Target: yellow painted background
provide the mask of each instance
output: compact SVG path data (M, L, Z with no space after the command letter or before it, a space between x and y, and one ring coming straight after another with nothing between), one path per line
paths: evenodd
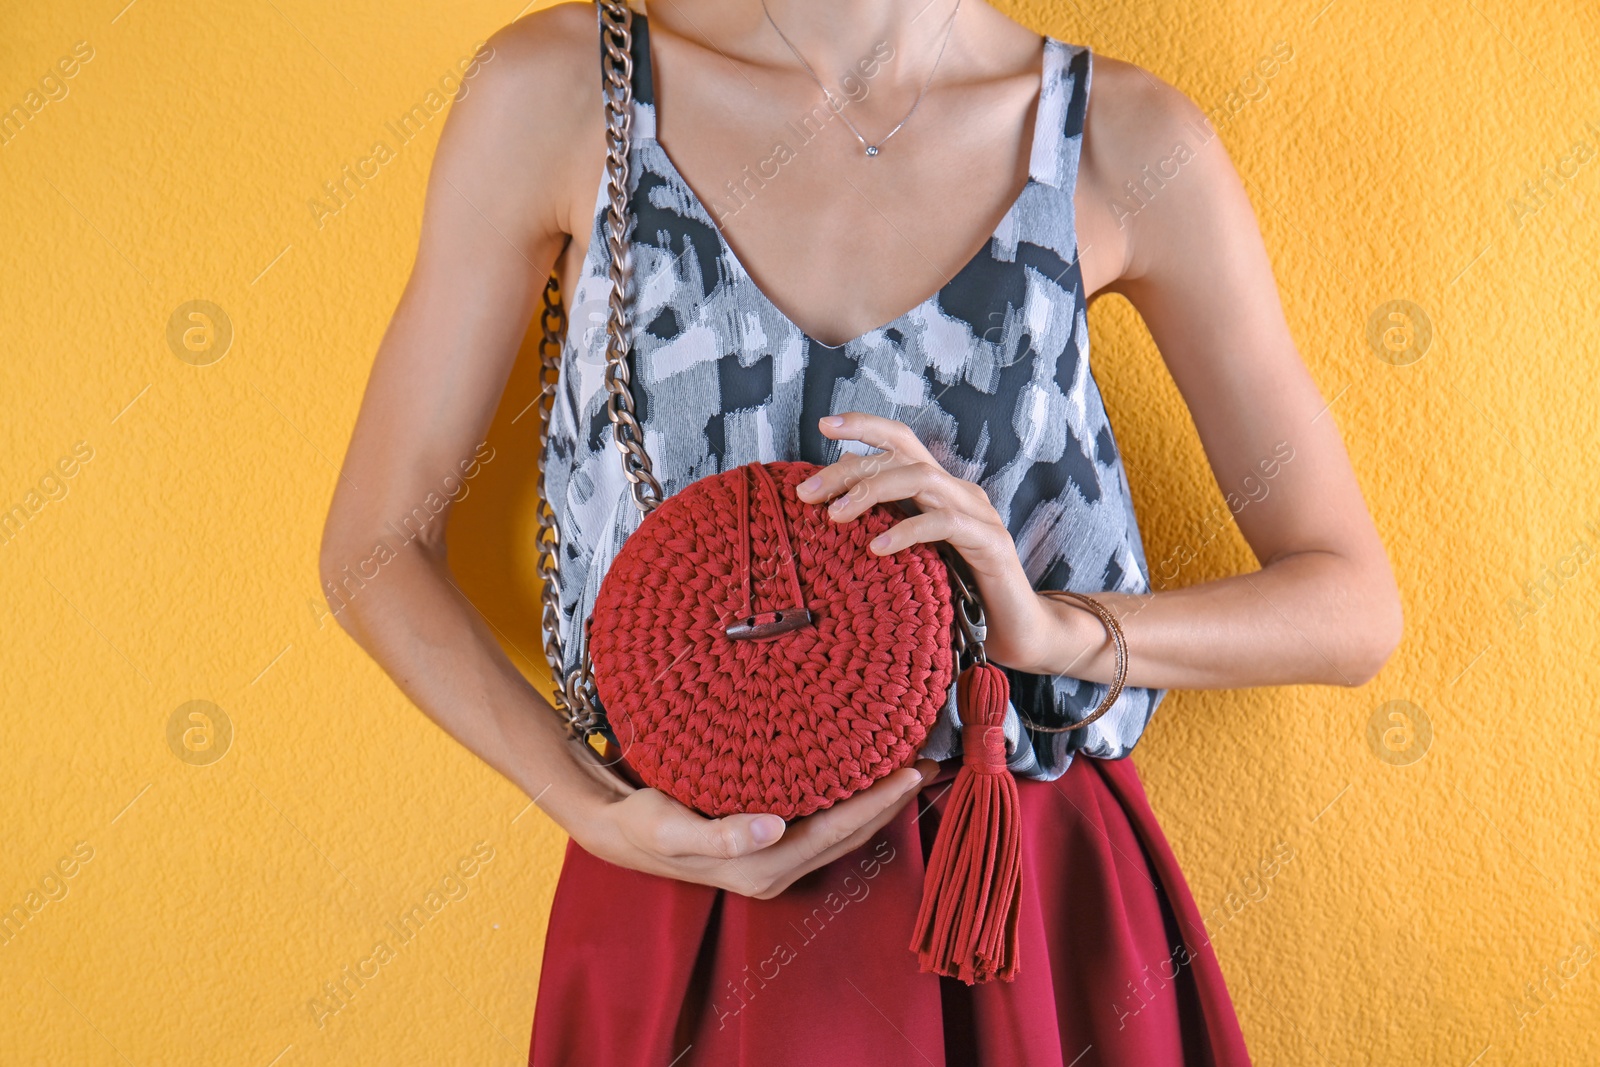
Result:
M0 943L0 1064L503 1064L523 1062L562 835L536 808L418 713L325 613L316 583L319 532L369 364L409 269L439 116L404 146L385 130L518 10L508 3L64 0L0 10L0 108L20 104L81 40L94 54L0 149L1 507L41 505L0 548L3 612L0 910L26 916ZM1172 693L1135 756L1210 928L1259 1064L1592 1064L1600 1061L1595 712L1600 519L1594 458L1599 158L1575 162L1576 141L1600 151L1599 16L1590 2L1238 0L1222 3L1072 0L1016 4L1023 22L1150 67L1214 112L1259 213L1294 332L1342 429L1404 588L1408 635L1390 665L1367 687ZM1178 585L1253 566L1158 357L1128 306L1108 299L1094 310L1094 363L1126 453L1152 566L1183 558ZM532 485L534 365L522 360L490 437L496 451L457 510L450 543L459 579L531 673L538 655ZM225 357L205 367L177 359L166 335L176 308L200 298L222 307L234 333ZM1368 342L1368 317L1387 300L1410 300L1430 318L1432 339L1386 362ZM192 700L212 702L233 731L221 759L197 766L171 723ZM321 226L306 203L383 138L397 155ZM382 939L396 954L321 1025L309 1003ZM427 919L403 947L384 924L418 905ZM1264 81L1249 73L1281 41L1294 55ZM1390 718L1390 700L1419 708L1432 730ZM1566 172L1529 198L1544 167Z

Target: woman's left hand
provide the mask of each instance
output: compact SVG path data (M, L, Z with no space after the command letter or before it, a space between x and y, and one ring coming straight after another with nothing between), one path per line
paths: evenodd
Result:
M1033 590L1012 537L980 485L954 477L937 462L907 424L857 411L819 419L820 432L831 439L858 441L883 451L872 455L848 453L797 487L799 497L810 504L830 500L829 515L836 523L854 520L874 504L910 499L921 512L902 520L872 542L869 549L882 556L918 543L947 541L968 564L978 585L988 626L984 649L989 660L1027 673L1046 658L1046 645L1057 623L1042 597Z

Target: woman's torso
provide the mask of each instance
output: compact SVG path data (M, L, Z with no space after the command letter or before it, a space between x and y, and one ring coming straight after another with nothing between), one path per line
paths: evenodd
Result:
M823 344L790 319L751 275L717 226L742 199L702 200L657 139L648 19L634 16L634 115L630 173L634 395L656 476L669 495L702 476L755 460L799 459L825 465L856 445L828 441L816 431L817 418L836 411L861 410L906 422L951 473L982 485L1015 539L1026 572L1036 588L1148 592L1148 572L1121 457L1092 372L1074 203L1093 59L1088 49L1045 38L1032 129L1024 137L1029 176L986 242L921 303L837 345ZM566 286L570 321L545 464L547 488L562 526L562 622L570 666L575 664L582 627L609 562L638 521L605 412L603 380L609 257L602 239L606 202L603 180L597 182L589 238L579 275ZM1060 725L1084 716L1106 692L1104 684L1010 672L1013 692L1013 771L1047 779L1061 774L1075 751L1112 759L1130 751L1164 692L1129 686L1108 714L1085 730L1051 735L1022 731L1016 707L1041 724ZM792 160L819 137L854 137L815 121L792 124L779 135ZM772 152L769 165L741 175L746 207L782 176L782 153ZM923 753L941 759L958 748L953 696ZM951 225L969 225L963 203L951 203Z

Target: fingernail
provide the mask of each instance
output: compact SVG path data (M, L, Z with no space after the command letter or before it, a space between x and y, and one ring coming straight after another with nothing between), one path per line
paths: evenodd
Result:
M811 493L817 491L821 486L821 482L820 477L813 476L804 481L797 486L797 491L804 493Z
M843 425L845 420L843 416L835 415L823 417L821 421L826 425L837 428Z
M890 544L892 538L886 533L878 536L872 540L871 547L880 551L886 550Z
M850 497L849 492L834 499L829 506L832 508L841 508L850 502Z
M768 818L759 818L752 825L752 836L758 844L764 845L776 840L783 833L783 823L781 818L775 816Z

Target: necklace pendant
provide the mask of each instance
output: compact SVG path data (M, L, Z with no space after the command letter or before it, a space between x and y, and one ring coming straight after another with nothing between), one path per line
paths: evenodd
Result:
M866 156L871 157L876 157L880 150L878 145L868 145L865 149Z

